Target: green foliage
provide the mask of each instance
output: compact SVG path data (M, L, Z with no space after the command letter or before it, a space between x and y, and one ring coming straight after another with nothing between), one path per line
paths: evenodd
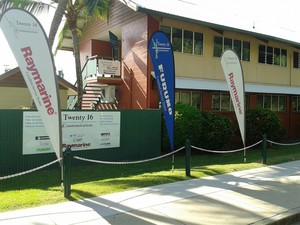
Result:
M284 134L285 131L280 119L278 115L273 111L267 109L260 108L256 109L251 109L246 112L246 139L249 144L252 144L262 139L263 134L267 134L268 139L275 141L277 140L278 141L280 137Z
M199 143L199 141L203 135L203 129L204 119L202 115L199 110L186 104L178 103L175 106L175 114L174 135L175 138L174 143L175 149L182 147L185 143L188 138L192 141L192 144L197 146Z
M232 123L230 119L224 116L208 112L202 112L203 118L204 116L204 121L205 121L203 125L204 133L202 142L201 146L208 149L221 149L228 145L229 141L233 134L232 129Z
M231 122L228 118L220 115L208 112L203 112L191 106L181 103L177 103L175 107L176 114L175 115L175 126L174 130L175 142L174 140L175 149L182 147L187 139L190 139L193 145L204 148L213 149L222 149L228 144L229 140L232 135Z
M174 132L175 141L174 139L175 150L185 145L187 139L191 139L192 145L208 149L221 150L228 146L229 141L233 134L232 121L228 118L224 116L209 112L204 112L185 104L177 103L175 107L175 124ZM281 138L285 131L278 115L273 111L266 109L258 108L260 109L255 109L247 110L246 115L246 140L248 144L252 144L263 139L262 138L263 134L267 134L269 140L277 141Z

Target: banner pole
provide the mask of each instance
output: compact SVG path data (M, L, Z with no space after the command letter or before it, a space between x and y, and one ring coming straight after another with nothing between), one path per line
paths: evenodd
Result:
M244 162L245 164L247 160L246 159L246 149L244 144Z
M172 158L172 172L174 172L174 165L175 159L175 155L173 153Z
M61 169L61 188L63 192L65 188L64 185L64 162L65 164L64 159L63 150L62 149L61 154L62 152L61 157L60 165Z

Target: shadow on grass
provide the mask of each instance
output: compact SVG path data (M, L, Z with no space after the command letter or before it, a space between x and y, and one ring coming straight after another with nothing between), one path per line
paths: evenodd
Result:
M127 178L122 178L110 179L98 181L94 181L90 182L90 186L96 187L91 191L82 191L76 184L71 187L71 196L67 197L67 199L72 201L76 200L80 200L86 198L98 197L99 195L103 195L118 191L133 190L131 189L142 188L152 186L162 185L163 184L176 182L191 179L191 177L187 177L174 175L175 176L160 175L158 176L144 175L140 178L133 178L135 177Z
M84 191L77 189L73 189L72 187L71 191L71 195L65 198L68 199L70 201L76 201L81 199L88 198L96 197L97 196L89 192Z
M125 183L130 183L129 188L137 185L136 183L134 186L128 178L143 174L159 173L165 171L169 172L172 168L172 161L171 157L161 159L141 164L127 164L117 165L95 164L90 164L79 166L72 166L71 179L72 185L81 184L83 183L107 180L125 179ZM32 189L38 189L45 190L59 187L61 184L61 170L59 167L52 169L45 169L21 176L5 180L1 180L0 191ZM197 151L193 151L191 161L191 178L197 178L205 176L213 176L223 173L221 168L216 168L215 165L220 165L220 167L237 164L243 164L243 152L240 152L228 154L217 154L205 153ZM284 148L274 149L268 149L268 164L280 163L300 159L300 154L297 147L291 147L288 149ZM181 172L180 179L173 175L166 179L161 176L158 177L163 181L154 181L149 175L149 182L141 186L152 185L169 182L184 180L185 174L185 155L175 155L175 171ZM247 151L247 164L252 162L261 163L261 149L251 149ZM192 175L196 173L198 175Z

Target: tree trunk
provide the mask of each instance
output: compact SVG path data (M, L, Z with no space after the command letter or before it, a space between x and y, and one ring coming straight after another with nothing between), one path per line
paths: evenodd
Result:
M53 44L58 30L64 14L66 10L68 2L68 0L59 0L58 3L58 5L55 12L51 25L49 35L49 45L51 50L52 50Z
M79 45L79 37L78 32L75 28L75 30L72 29L73 47L75 61L76 69L77 86L78 96L78 101L77 105L78 109L81 109L82 107L83 89L83 82L81 70L80 54Z

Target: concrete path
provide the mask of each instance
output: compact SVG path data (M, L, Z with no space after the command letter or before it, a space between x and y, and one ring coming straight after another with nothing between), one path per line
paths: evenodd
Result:
M300 160L273 166L220 175L156 186L102 196L74 202L68 202L21 210L0 213L0 225L8 224L19 225L101 225L214 225L251 224L255 225L276 224L297 224L300 220Z

